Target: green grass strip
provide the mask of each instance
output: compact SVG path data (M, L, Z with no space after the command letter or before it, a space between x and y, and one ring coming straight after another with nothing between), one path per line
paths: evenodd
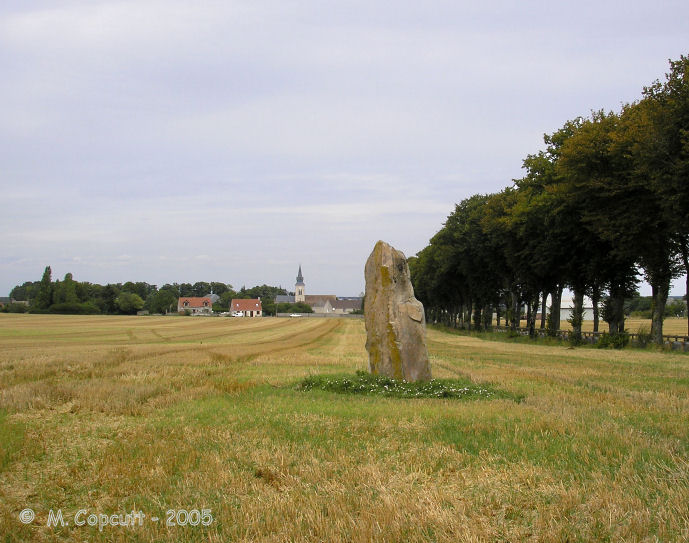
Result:
M401 398L433 398L475 400L482 399L486 400L502 398L511 399L518 403L522 401L524 397L496 388L489 384L476 384L467 379L434 379L423 382L409 382L371 374L365 371L360 370L353 376L312 375L305 378L298 384L297 389L303 391L309 391L315 389L336 393Z

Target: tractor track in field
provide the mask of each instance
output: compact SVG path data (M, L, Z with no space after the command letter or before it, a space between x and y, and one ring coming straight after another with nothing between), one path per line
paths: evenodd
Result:
M329 323L326 330L304 341L289 344L265 350L260 350L242 355L231 355L215 352L209 347L207 352L217 358L231 362L244 362L252 360L259 356L270 355L270 354L287 352L293 350L298 350L315 343L333 332L343 325L341 321ZM283 338L271 341L263 341L244 345L244 347L269 345L274 344L279 344Z

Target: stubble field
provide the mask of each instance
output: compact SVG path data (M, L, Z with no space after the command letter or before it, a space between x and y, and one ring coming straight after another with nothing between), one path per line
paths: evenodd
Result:
M663 329L663 334L668 335L689 336L687 318L672 317L664 318ZM627 318L625 321L625 330L630 333L650 332L651 328L651 319ZM582 324L582 331L593 331L594 325L593 321L589 320L585 320ZM599 324L599 332L607 332L609 328L608 324L601 320ZM561 329L566 330L572 330L571 324L565 320L561 320ZM529 325L526 320L522 320L519 325L525 328ZM537 327L540 327L540 319L537 323ZM504 326L504 320L501 324Z
M259 319L0 315L0 541L353 541L570 541L689 541L689 356L678 353L620 351L513 344L428 331L434 377L466 376L526 397L522 403L506 400L393 399L296 390L295 383L313 373L350 374L367 366L363 321L339 319ZM147 517L137 526L74 526L75 514L84 509L77 519L141 511ZM50 511L61 511L68 526L46 527ZM20 512L29 508L35 512L33 523L20 523Z

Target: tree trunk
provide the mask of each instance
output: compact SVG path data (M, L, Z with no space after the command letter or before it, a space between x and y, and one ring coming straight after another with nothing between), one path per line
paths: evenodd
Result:
M483 329L487 331L492 330L492 316L493 312L490 304L486 304L483 309Z
M541 313L540 328L541 330L545 329L546 325L547 300L548 295L546 290L544 290L542 294L543 294L543 298L541 304Z
M624 289L621 287L615 287L611 286L610 293L610 299L612 318L609 324L609 330L610 334L620 334L624 332L625 321L624 312Z
M686 275L685 296L686 303L687 329L687 336L689 336L689 248L686 243L682 243L681 248L681 255Z
M670 278L662 280L657 284L652 284L652 317L651 334L653 342L659 345L663 345L663 324L665 308L668 296L670 283Z
M481 330L481 321L482 323L481 314L481 307L478 302L477 304L476 302L474 309L473 318L473 325L476 330L479 331Z
M511 316L510 329L514 332L516 332L519 326L520 322L519 301L519 297L515 288L510 291L511 297Z
M563 287L559 284L551 294L551 309L549 317L548 326L549 335L556 336L560 328L560 315L561 299Z
M530 315L527 319L527 322L529 337L534 338L535 336L535 329L536 317L539 305L540 293L536 293L535 297L531 301L529 307L530 311Z
M594 319L593 324L593 332L599 332L600 312L599 308L600 300L600 288L596 286L592 289L591 299L593 307L593 315Z
M530 337L533 337L531 329L532 311L532 305L531 300L528 300L527 305L527 315L526 313L527 326L528 332Z
M575 342L580 342L582 338L583 309L584 295L584 289L576 289L574 292L574 306L571 319L571 322L573 330L573 338Z

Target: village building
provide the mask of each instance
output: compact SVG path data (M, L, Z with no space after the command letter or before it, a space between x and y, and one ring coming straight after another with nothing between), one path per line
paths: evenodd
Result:
M301 265L299 265L299 269L298 274L296 280L295 289L294 302L305 302L305 286L304 279L302 274Z
M339 314L349 314L355 311L361 310L362 304L362 298L350 299L343 299L339 298L334 302L333 309L334 313Z
M200 314L212 314L212 300L208 297L182 297L178 299L178 312L182 313L189 312L193 315Z
M256 317L262 317L262 303L259 297L256 299L232 299L230 306L230 309L233 316Z
M299 302L309 305L316 314L349 314L361 309L362 305L362 298L358 297L353 297L339 298L335 295L312 295L306 294L306 287L300 264L299 269L296 279L294 295L280 295L276 296L275 303L288 303L293 304Z

